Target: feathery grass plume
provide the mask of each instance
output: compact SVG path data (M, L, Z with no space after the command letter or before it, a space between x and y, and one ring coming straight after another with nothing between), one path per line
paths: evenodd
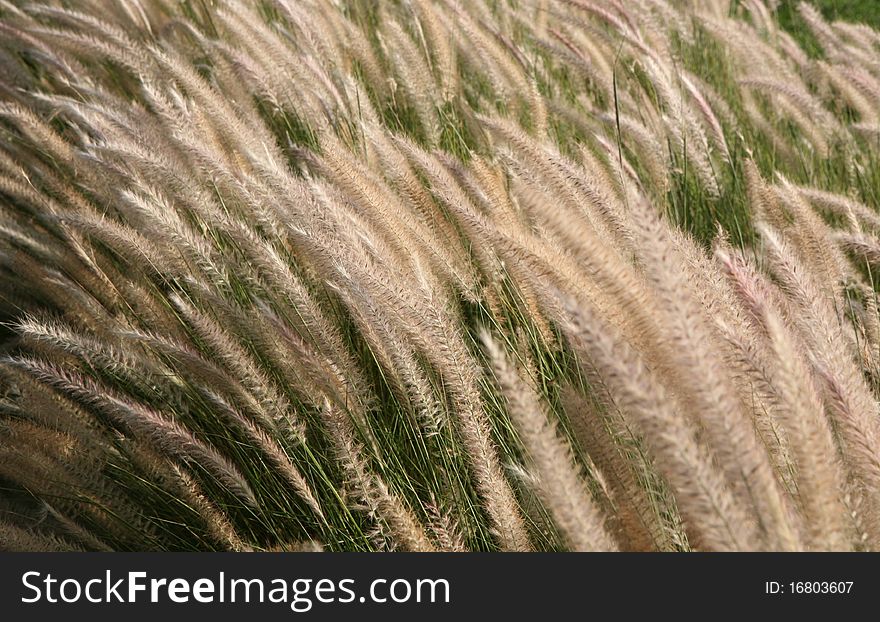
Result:
M159 451L168 453L186 461L191 460L212 472L215 477L234 494L250 505L258 504L253 490L239 470L214 448L196 437L182 425L143 405L127 401L110 393L106 388L89 379L56 367L52 364L30 359L16 359L8 362L35 375L41 380L87 405L96 408L104 415L152 443Z
M321 521L325 520L323 511L312 490L310 484L291 461L289 457L281 446L265 431L257 427L245 416L238 412L219 395L207 389L204 393L207 400L224 416L236 426L242 428L251 444L262 451L268 459L269 463L277 470L291 487L306 503Z
M82 526L47 503L46 508L48 515L52 517L60 526L60 531L66 534L71 538L83 544L86 549L91 551L110 552L112 548L87 529Z
M565 411L570 420L574 437L593 462L607 483L608 493L614 510L608 518L614 527L613 535L624 550L646 551L653 550L675 550L674 538L684 534L673 534L673 525L663 515L668 512L674 514L662 494L649 493L647 482L656 474L641 452L638 441L610 400L601 400L597 394L593 399L598 402L605 402L604 407L592 404L591 399L580 394L572 385L563 389L562 399ZM629 451L630 444L635 451Z
M414 5L420 21L426 42L430 49L433 73L440 86L443 99L447 101L453 98L457 94L459 76L455 61L455 51L451 43L451 35L443 30L438 15L438 10L430 0L415 0Z
M429 526L432 533L439 546L440 550L447 552L464 552L467 550L458 525L448 514L442 512L429 503L426 507L428 513L434 517Z
M428 142L433 144L439 139L440 119L433 101L437 99L433 82L430 78L430 70L424 58L411 38L393 18L384 22L384 27L393 45L385 46L386 55L390 56L398 79L393 83L400 88L406 100L417 114L419 124Z
M755 522L735 499L723 475L719 472L706 448L698 442L693 428L672 405L662 387L640 358L617 333L584 307L568 303L566 307L570 316L566 331L577 349L600 370L613 396L623 411L644 435L658 462L658 467L674 488L679 506L684 515L686 528L700 548L715 550L755 549L759 545Z
M408 290L397 289L395 282L384 275L379 265L364 257L360 263L369 270L360 269L357 275L362 283L376 292L376 299L417 344L426 358L441 374L453 406L463 448L469 457L476 484L494 527L495 535L506 549L521 550L531 547L512 492L505 478L491 435L491 426L480 395L479 380L481 373L468 350L447 297L440 291L425 292L413 287Z
M172 465L172 468L179 479L184 496L204 520L211 535L220 542L225 542L232 551L247 551L252 550L250 546L243 542L226 516L205 497L198 484L185 470L176 465Z
M202 346L212 357L216 357L230 373L232 377L240 381L259 403L261 409L268 413L273 427L283 430L297 429L296 422L291 421L289 401L260 367L260 363L209 315L202 312L178 295L174 294L168 298L189 325Z
M817 382L794 335L785 326L781 316L761 293L760 287L749 281L749 274L731 257L720 251L715 252L736 285L755 320L766 333L775 363L767 372L779 401L783 421L797 469L797 494L803 504L810 548L821 550L838 550L847 548L846 511L839 496L845 486L831 427L825 415Z
M535 469L535 475L541 496L572 549L582 551L605 551L616 550L617 546L605 528L603 517L586 490L573 460L570 447L560 437L547 412L541 406L533 390L527 386L500 347L485 331L481 339L493 363L495 375L510 406L511 415L521 435Z
M252 550L250 546L244 543L226 513L208 498L199 484L185 469L157 453L148 446L136 442L128 444L122 448L122 452L130 460L131 464L150 480L156 482L166 494L171 495L178 499L191 511L196 513L205 526L207 532L214 541L223 544L222 548L237 551L245 551Z
M428 540L423 527L395 494L390 491L384 481L376 473L371 473L362 454L363 450L356 440L346 413L333 407L329 402L325 402L322 412L325 426L339 456L343 467L351 477L347 485L356 489L355 493L364 504L367 511L372 518L380 522L379 534L389 541L391 546L416 551L429 551L434 549L434 545Z
M844 456L851 476L869 491L876 490L880 463L876 414L878 407L877 402L846 346L850 343L849 335L843 331L837 314L815 284L810 274L806 273L786 243L768 226L762 226L761 232L768 254L768 259L775 273L789 292L802 315L801 330L816 335L809 343L811 348L811 363L823 386L825 403L833 415L844 444ZM868 492L869 520L874 521L876 510L871 506L874 497ZM873 545L876 537L873 525L867 525Z
M862 92L866 89L871 92L877 85L865 85L868 80L857 74L853 76L852 70L847 67L842 67L838 65L832 66L825 62L820 61L816 65L822 73L840 96L845 99L849 107L857 111L860 123L869 124L875 124L879 122L877 106Z
M819 282L837 291L848 278L847 263L831 239L831 230L819 216L802 200L797 192L787 181L783 180L782 186L775 189L781 207L786 210L793 223L781 232L788 235L794 245L801 250L801 255L808 264L808 269L815 275Z
M880 231L880 217L874 210L860 202L849 197L804 186L798 186L798 191L812 206L821 212L850 220L856 232L861 230L874 231Z
M731 256L737 259L737 267L749 277L736 282L740 286L745 279L749 288L730 301L730 307L738 312L715 319L715 326L722 341L728 346L725 350L725 359L731 367L743 403L749 405L755 428L770 457L776 474L785 490L791 495L796 488L788 438L777 411L779 407L779 397L773 383L771 371L775 364L766 339L762 338L762 332L755 329L754 320L744 301L756 297L770 298L777 302L771 285L761 275L749 270L750 264L727 243L719 238L715 251L717 256Z
M844 250L858 257L862 257L868 262L873 265L880 265L880 239L876 235L844 232L839 232L834 234L834 239L840 246Z
M723 361L713 346L713 336L684 279L686 272L680 265L681 259L671 244L662 222L650 207L642 204L630 206L635 213L634 228L641 242L641 260L659 303L655 311L659 316L669 363L683 402L693 418L704 426L712 447L734 488L735 494L751 497L770 548L798 548L797 538L791 527L784 499L772 474L767 456L760 447L750 421L734 390Z
M0 521L0 548L5 551L22 552L59 552L82 551L80 547L53 534L41 533L37 531L24 528L4 521Z

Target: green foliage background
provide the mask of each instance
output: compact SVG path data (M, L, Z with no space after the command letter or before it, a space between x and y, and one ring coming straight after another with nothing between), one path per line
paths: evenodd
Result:
M880 1L874 0L811 0L814 5L821 10L824 17L829 20L842 20L852 22L861 22L874 27L880 26ZM802 43L813 39L797 10L798 0L781 0L777 11L780 24L795 35ZM818 49L813 42L807 45L808 51L814 52Z

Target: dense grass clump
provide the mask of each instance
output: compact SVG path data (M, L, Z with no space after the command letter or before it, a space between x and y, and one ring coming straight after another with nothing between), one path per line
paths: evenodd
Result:
M880 33L867 25L829 20L812 5L765 1L579 0L282 0L17 2L0 2L0 548L19 550L874 550L880 547L880 333L875 270L880 257Z

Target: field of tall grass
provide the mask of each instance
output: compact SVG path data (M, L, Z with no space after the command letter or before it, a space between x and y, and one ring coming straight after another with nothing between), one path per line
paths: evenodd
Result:
M813 5L763 0L87 0L78 2L0 0L0 550L720 550L877 550L880 546L880 317L880 33L867 25L826 20Z

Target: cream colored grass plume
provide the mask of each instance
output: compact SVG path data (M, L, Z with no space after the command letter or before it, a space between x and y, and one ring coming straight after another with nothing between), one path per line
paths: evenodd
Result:
M868 26L828 21L807 3L784 19L777 2L391 0L262 0L79 2L1 0L0 5L0 548L16 550L589 550L876 550L880 545L880 332L876 275L880 262L880 34Z

